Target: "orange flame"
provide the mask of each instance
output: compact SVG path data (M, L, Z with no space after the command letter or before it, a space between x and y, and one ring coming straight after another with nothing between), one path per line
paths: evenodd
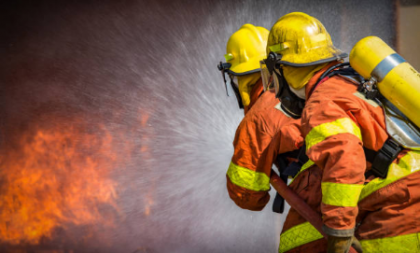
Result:
M82 225L96 223L112 226L113 221L101 213L101 208L109 206L117 210L116 202L116 183L110 178L110 174L117 161L117 155L113 148L113 136L102 127L90 132L76 123L56 127L37 127L36 131L28 131L21 135L18 145L0 153L0 241L12 244L24 242L36 244L44 237L50 239L55 228L70 225Z

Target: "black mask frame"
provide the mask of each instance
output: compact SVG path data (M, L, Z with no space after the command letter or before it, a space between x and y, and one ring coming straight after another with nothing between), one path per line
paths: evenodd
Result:
M278 83L278 91L276 97L280 99L281 103L281 107L285 113L287 113L291 118L297 119L301 117L303 109L305 105L305 100L300 98L295 94L291 90L285 78L284 77L283 70L281 66L282 62L281 60L282 56L271 51L268 57L264 61L271 76L275 75ZM278 71L274 70L278 69Z

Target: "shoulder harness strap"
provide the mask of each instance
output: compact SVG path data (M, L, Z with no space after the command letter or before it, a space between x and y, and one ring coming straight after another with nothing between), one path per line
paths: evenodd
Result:
M382 148L378 151L371 150L364 147L366 159L368 161L373 165L370 171L366 172L365 177L367 177L373 174L377 177L386 178L388 171L388 169L392 162L398 155L401 152L402 148L398 143L391 138L389 138L384 144ZM311 94L319 84L331 77L337 75L341 76L341 77L358 85L358 90L362 92L364 88L363 83L367 81L361 76L351 67L349 63L342 63L331 67L322 74L312 89L310 93ZM373 91L371 92L365 93L367 99L374 99L382 95L377 91Z
M299 157L301 152L301 150L296 150L294 151L288 152L283 154L279 154L276 159L276 165L278 168L280 177L287 185L288 176L285 172L288 168L289 166L287 165L288 163L287 157ZM284 198L277 192L273 203L272 210L272 211L276 213L280 213L280 214L284 212ZM299 169L300 171L300 166Z
M302 167L309 159L307 155L306 154L306 144L305 144L299 149L299 153L297 157L297 161L295 162L290 163L290 165L286 167L283 173L284 175L294 177L298 174Z

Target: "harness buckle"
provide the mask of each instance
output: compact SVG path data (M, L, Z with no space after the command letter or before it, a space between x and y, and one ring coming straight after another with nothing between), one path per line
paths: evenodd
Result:
M386 178L387 176L388 171L389 167L393 161L398 155L401 152L402 148L398 143L391 138L388 138L381 149L378 152L373 162L371 170L373 173L375 175L382 178Z

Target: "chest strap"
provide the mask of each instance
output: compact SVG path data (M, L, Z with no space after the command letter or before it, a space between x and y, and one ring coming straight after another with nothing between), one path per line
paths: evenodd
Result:
M398 154L402 151L402 147L396 142L392 138L388 138L380 150L378 151L371 150L364 147L366 159L368 161L372 164L372 168L364 174L367 179L370 175L374 175L378 177L385 178L387 177L389 167L393 161L397 158Z
M282 154L280 154L277 156L275 164L279 171L280 178L287 184L288 177L289 176L285 174L285 171L288 167L288 159L286 158L297 158L302 150L297 150L289 152ZM273 212L277 213L281 213L280 214L284 212L284 198L277 192L274 200L272 208Z
M365 156L367 161L369 161L372 165L371 169L364 174L367 179L370 175L374 175L377 177L386 178L387 176L389 167L393 161L397 158L398 155L403 149L398 143L391 138L388 138L385 142L381 149L377 151L372 150L364 147ZM309 159L306 153L306 145L304 145L299 149L299 153L297 157L298 161L291 163L282 170L281 173L282 176L289 176L294 177L298 174L302 167Z
M308 156L306 154L306 144L304 144L299 150L299 152L297 156L297 161L295 162L290 163L289 166L286 167L283 172L284 175L290 176L294 178L299 172L304 164L309 160Z

